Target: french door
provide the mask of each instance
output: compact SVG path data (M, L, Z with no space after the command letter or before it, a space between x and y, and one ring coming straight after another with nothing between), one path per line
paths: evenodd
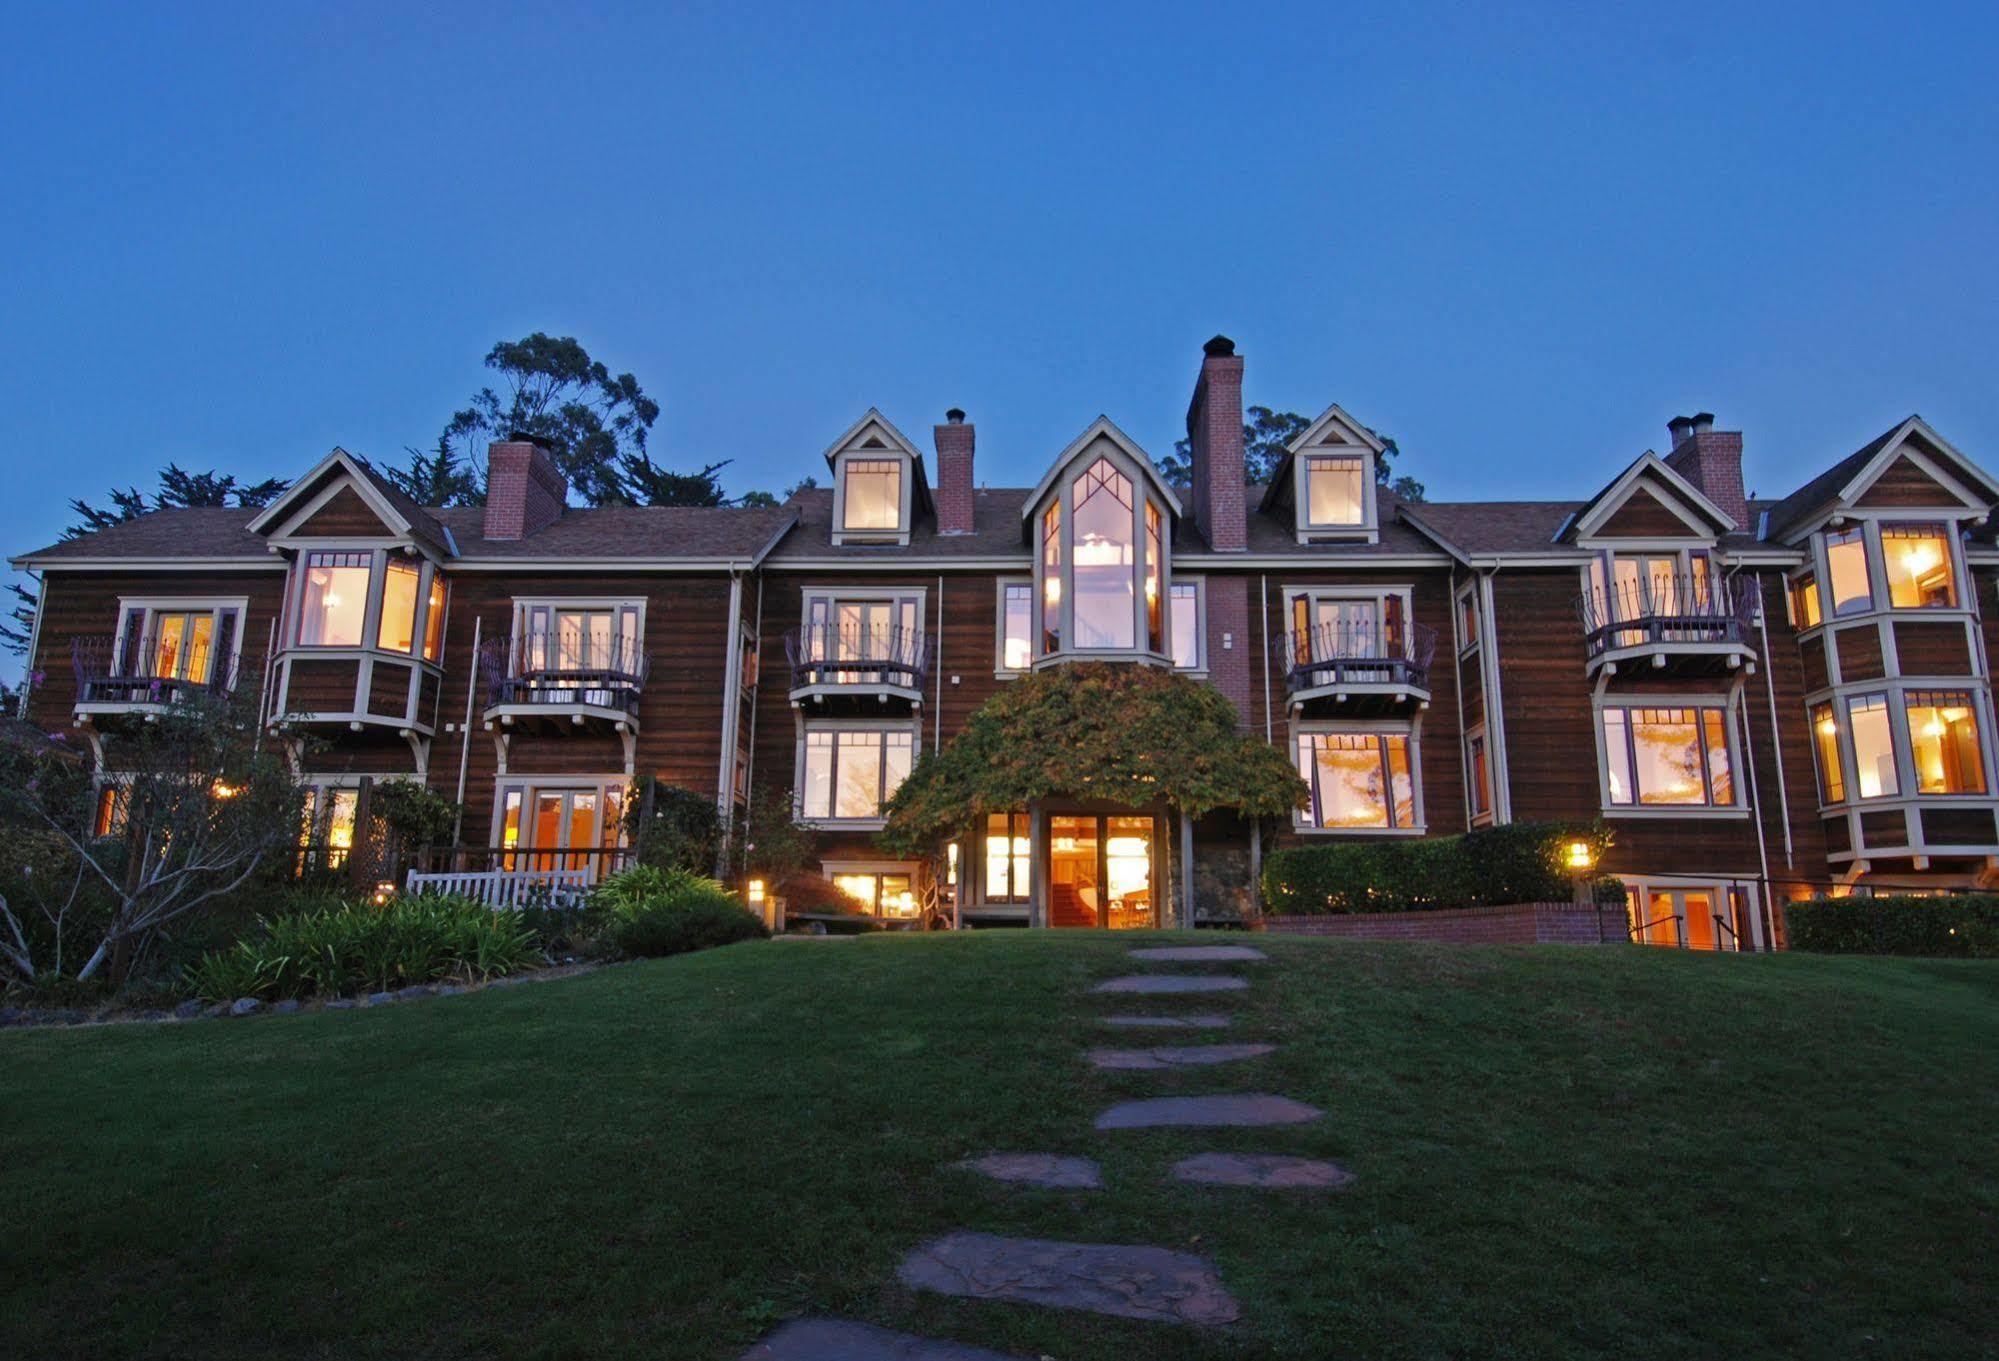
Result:
M1047 919L1051 926L1108 929L1148 928L1157 925L1156 860L1156 820L1149 816L1113 815L1054 815L1049 818L1048 882L1049 896Z

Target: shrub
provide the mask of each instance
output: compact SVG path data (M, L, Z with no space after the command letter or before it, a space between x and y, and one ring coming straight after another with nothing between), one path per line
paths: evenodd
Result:
M626 827L639 860L648 865L703 874L713 869L721 840L720 818L714 799L694 791L654 780L651 784L652 796L648 818L643 784L634 788L626 802Z
M650 957L681 953L769 935L762 922L742 907L726 887L719 882L680 870L641 865L606 879L592 897L608 915L612 939L622 954Z
M1940 897L1883 896L1818 899L1791 904L1786 907L1787 940L1791 948L1809 952L1988 958L1999 957L1999 896L1981 894Z
M1573 891L1565 853L1571 841L1588 842L1599 861L1610 840L1603 824L1515 823L1476 830L1459 836L1405 840L1382 839L1278 851L1267 858L1263 874L1265 911L1275 914L1394 912L1570 899Z
M217 1001L246 996L277 998L382 990L451 978L477 980L519 971L542 961L534 936L516 912L492 910L477 900L440 895L395 898L380 906L371 902L342 903L261 920L258 931L229 948L206 955L188 972L188 983L198 995Z

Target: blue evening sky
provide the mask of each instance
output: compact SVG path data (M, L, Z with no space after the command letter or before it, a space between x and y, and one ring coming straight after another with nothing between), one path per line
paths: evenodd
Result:
M1443 499L1584 495L1691 409L1746 431L1750 487L1775 495L1914 410L1987 466L1999 467L1999 11L1992 6L1293 6L549 6L33 6L6 0L0 66L0 354L7 495L0 499L0 547L16 553L57 537L68 498L152 479L167 460L255 477L298 473L335 443L377 459L426 441L479 383L488 346L536 329L571 334L662 402L654 452L680 466L730 457L729 487L782 489L870 403L919 440L952 404L973 414L983 481L1020 484L1100 411L1155 450L1177 437L1203 339L1223 330L1247 356L1247 400L1313 414L1333 399L1401 443L1406 467Z

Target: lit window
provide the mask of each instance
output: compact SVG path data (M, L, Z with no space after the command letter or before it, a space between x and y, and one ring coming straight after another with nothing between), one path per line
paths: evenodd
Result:
M94 835L98 837L108 837L123 831L126 824L129 805L129 786L117 783L107 783L99 788L94 817Z
M1614 806L1731 806L1735 803L1724 710L1717 708L1660 708L1608 707L1601 711L1601 727L1606 759L1610 803Z
M914 741L912 732L883 729L844 729L827 726L810 729L805 736L801 817L817 820L871 819L881 817L881 809L911 769Z
M1977 723L1970 693L1954 691L1911 691L1904 696L1918 791L1924 794L1977 794L1985 791Z
M440 659L444 625L446 588L441 574L434 571L430 583L425 631L424 660L435 662Z
M901 487L903 468L901 460L855 459L845 463L844 519L842 527L849 531L896 530L901 527Z
M1167 604L1161 597L1163 550L1162 518L1157 507L1148 502L1145 507L1146 533L1145 555L1145 596L1147 627L1147 648L1154 653L1162 653L1164 649L1164 629L1163 612Z
M1848 714L1859 797L1864 798L1890 797L1900 793L1887 695L1882 694L1853 696L1848 702Z
M918 907L912 885L912 876L907 873L873 873L837 872L832 877L833 885L870 915L902 919L916 917Z
M1839 803L1845 796L1843 773L1838 742L1838 725L1830 703L1821 703L1812 707L1811 718L1822 804Z
M820 680L843 684L880 683L914 685L923 659L924 638L920 620L921 600L917 597L843 599L817 595L808 599L803 655L808 663L855 662L854 670L815 672Z
M1171 588L1171 635L1174 666L1179 669L1198 669L1201 663L1200 589L1197 583L1175 583Z
M1797 628L1802 629L1817 627L1822 621L1822 610L1816 573L1807 572L1794 581L1792 589L1793 613Z
M1365 479L1364 459L1359 456L1314 456L1305 458L1305 472L1307 495L1307 524L1313 526L1337 526L1360 525L1365 522Z
M1824 537L1834 616L1843 616L1867 611L1873 607L1872 590L1869 582L1864 534L1860 527L1856 527L1839 533L1829 533Z
M629 683L639 680L641 653L639 609L636 605L600 606L568 606L550 603L521 605L519 619L520 633L513 646L513 676L536 681L617 680ZM552 703L573 699L573 692L537 685L535 695ZM606 692L591 690L586 702L610 703Z
M1956 602L1948 534L1944 526L1931 524L1883 526L1880 532L1891 608L1953 607Z
M1061 573L1061 513L1059 500L1051 503L1042 518L1042 534L1043 592L1041 649L1044 655L1056 652L1061 646L1061 616L1062 596Z
M1130 480L1101 458L1076 479L1072 488L1074 511L1074 545L1072 615L1076 649L1131 649L1135 647L1133 489Z
M1310 827L1346 829L1404 829L1414 827L1414 789L1406 733L1310 732L1298 734L1296 749L1297 771L1311 789L1310 807L1303 818Z
M324 841L327 851L325 863L327 868L338 868L344 864L354 843L358 797L358 792L352 788L329 789L323 801L326 819Z
M1002 589L1002 624L1000 669L1014 671L1025 670L1030 665L1032 656L1031 634L1032 626L1032 583L1017 582L1005 584Z
M1025 813L993 813L987 815L984 846L985 864L985 901L989 903L1026 902L1030 893L1030 832L1029 815Z
M1485 735L1478 731L1467 738L1467 766L1470 783L1471 814L1475 818L1482 817L1490 813L1490 775Z
M417 566L391 560L386 567L377 647L407 654L413 649L416 635L421 571Z
M503 785L499 791L498 844L503 851L524 853L518 859L511 854L502 858L502 868L551 869L561 868L600 871L608 867L604 852L623 845L626 787L622 780L570 786Z
M1470 591L1458 597L1459 646L1461 650L1468 650L1479 642L1479 622L1474 597ZM1600 564L1593 561L1592 565L1597 573L1601 572Z
M313 551L306 554L298 624L298 641L301 646L361 647L373 554L364 552Z

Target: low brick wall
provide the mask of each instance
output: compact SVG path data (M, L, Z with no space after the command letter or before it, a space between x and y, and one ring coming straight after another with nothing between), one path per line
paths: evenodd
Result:
M1629 942L1626 912L1621 906L1542 902L1471 908L1379 913L1275 916L1262 919L1260 928L1278 933L1374 940L1414 940L1490 944L1588 944Z

